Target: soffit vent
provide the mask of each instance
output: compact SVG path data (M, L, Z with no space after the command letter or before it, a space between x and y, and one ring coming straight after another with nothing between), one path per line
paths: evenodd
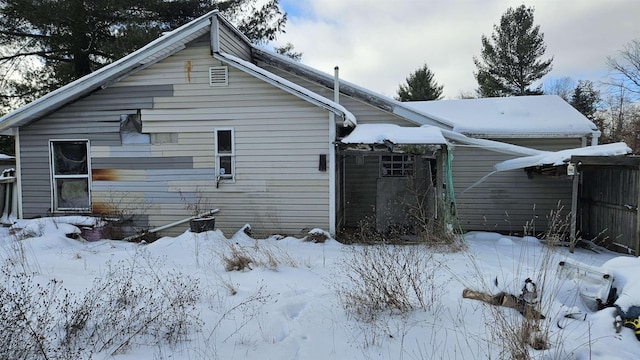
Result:
M228 67L224 66L220 66L216 67L209 67L209 74L210 86L228 86Z

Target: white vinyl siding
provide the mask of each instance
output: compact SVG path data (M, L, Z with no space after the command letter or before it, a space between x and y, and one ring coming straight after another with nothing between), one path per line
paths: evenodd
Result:
M572 180L567 177L552 177L536 176L528 178L526 172L522 169L494 173L476 185L483 177L492 173L497 163L517 156L503 154L476 147L456 146L453 155L453 180L460 223L464 230L497 231L511 233L523 233L525 225L531 226L532 231L544 231L547 226L547 218L552 210L556 210L559 204L565 212L570 212ZM580 139L510 139L515 144L545 150L555 150L580 146Z
M153 97L153 108L141 109L144 134L178 133L178 143L151 144L149 157L189 156L192 160L191 169L170 169L170 163L163 171L147 171L148 187L136 186L131 182L121 183L126 189L141 191L146 202L152 202L147 211L152 225L161 225L191 215L185 208L187 203L200 202L211 208L219 208L216 224L226 233L236 231L248 222L257 234L279 233L300 234L305 229L316 227L329 229L329 173L319 171L319 155L329 152L329 112L232 67L228 68L228 87L209 87L209 67L225 66L211 57L208 47L205 43L202 47L192 46L114 85L119 86L165 83L173 86L173 95ZM231 129L233 142L233 180L221 180L218 185L216 178L219 173L221 156L229 156L218 152L216 130ZM121 182L101 181L93 188L100 188L100 195L107 195L109 188ZM185 80L185 61L190 61L189 82Z

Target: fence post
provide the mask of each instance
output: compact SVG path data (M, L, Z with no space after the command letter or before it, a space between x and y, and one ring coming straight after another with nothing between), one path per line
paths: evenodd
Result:
M576 232L577 224L578 198L580 173L576 165L575 171L573 176L572 191L571 215L570 238L570 252L573 253L577 242L577 236Z

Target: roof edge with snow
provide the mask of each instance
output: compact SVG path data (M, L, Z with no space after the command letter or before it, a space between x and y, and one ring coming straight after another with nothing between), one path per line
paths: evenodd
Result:
M326 110L330 111L344 119L344 126L356 126L357 122L356 117L342 105L326 98L303 87L274 74L251 63L229 54L225 53L214 53L214 58L233 67L250 74L293 95L303 99Z
M630 154L633 151L623 142L562 150L553 152L549 151L543 151L536 155L521 157L504 161L494 165L495 171L504 171L527 168L536 166L551 165L555 166L559 165L563 165L570 160L572 156L614 156Z

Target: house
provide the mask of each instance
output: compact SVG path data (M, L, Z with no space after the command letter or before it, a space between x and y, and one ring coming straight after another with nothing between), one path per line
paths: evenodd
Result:
M142 229L159 226L217 207L217 227L230 233L249 223L255 232L296 234L317 226L335 234L373 218L380 230L400 224L407 204L394 208L394 199L407 198L407 179L419 179L419 193L430 193L425 206L437 218L439 206L457 213L464 230L518 231L535 216L540 217L570 195L571 181L528 176L520 170L496 174L471 189L474 184L493 171L493 164L513 157L539 154L541 150L552 150L596 144L599 133L592 123L554 96L513 98L498 100L463 100L421 103L401 103L339 79L337 69L333 76L254 45L215 10L161 37L141 49L0 118L0 131L15 135L19 216L26 218L49 215L88 213L129 217ZM524 116L546 108L556 110L551 117ZM385 127L393 126L399 135L394 139ZM357 134L372 125L358 141ZM472 108L477 105L491 110L479 111ZM406 133L425 135L417 138Z

